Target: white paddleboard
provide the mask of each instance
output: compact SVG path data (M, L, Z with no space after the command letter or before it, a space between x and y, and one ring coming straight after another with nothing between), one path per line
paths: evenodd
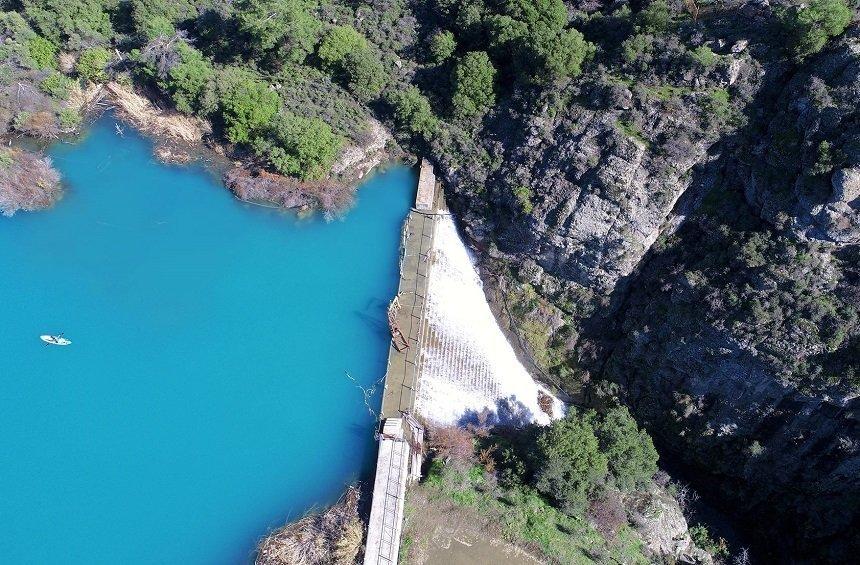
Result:
M51 345L57 345L64 346L69 345L73 342L65 338L59 336L45 335L41 335L40 339L44 342Z

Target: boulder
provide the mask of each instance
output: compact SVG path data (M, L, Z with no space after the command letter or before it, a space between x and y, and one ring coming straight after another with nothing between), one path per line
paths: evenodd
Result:
M628 518L642 538L647 549L654 555L686 563L710 564L714 562L710 555L696 546L692 539L688 529L688 524L677 501L666 492L653 485L647 492L628 495L623 502L628 511Z
M832 193L831 202L840 202L845 203L854 208L860 210L860 182L860 166L857 167L840 169L834 172L832 179L833 195Z

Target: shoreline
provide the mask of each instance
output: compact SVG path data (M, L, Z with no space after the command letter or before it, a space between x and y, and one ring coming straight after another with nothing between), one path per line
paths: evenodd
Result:
M306 181L268 171L260 162L232 145L215 141L211 124L199 118L191 118L175 111L162 109L155 101L115 82L109 82L103 88L109 92L106 96L115 106L103 110L112 110L118 119L130 125L153 142L153 155L163 163L180 165L198 162L218 173L222 185L241 201L253 204L269 203L274 208L296 211L301 214L316 212L340 213L350 208L357 189L370 175L400 162L405 154L382 124L374 119L368 125L373 134L364 145L348 145L342 149L332 169L332 175L318 181Z
M112 81L104 84L90 84L76 94L76 106L85 119L75 131L55 139L40 138L24 134L6 134L0 138L8 147L18 147L44 158L46 149L55 143L75 143L86 135L93 123L109 114L118 122L130 127L152 143L152 156L160 162L169 165L199 165L217 178L220 185L244 203L293 212L301 216L322 212L336 216L347 213L353 205L358 187L374 176L396 165L416 166L415 157L404 151L380 122L372 118L368 125L373 134L363 145L348 145L342 148L329 176L318 181L306 181L268 171L258 160L232 145L216 141L209 123L199 118L194 118L160 107L158 99L138 93L135 89ZM62 195L62 177L59 191L49 203L26 211L38 211L50 208Z

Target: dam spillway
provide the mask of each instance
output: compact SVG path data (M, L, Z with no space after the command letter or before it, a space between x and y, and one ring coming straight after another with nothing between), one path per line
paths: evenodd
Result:
M391 340L377 437L379 444L364 563L370 565L397 563L406 490L409 481L419 479L424 450L424 430L419 420L437 425L463 425L480 416L491 424L546 423L563 413L564 407L546 388L536 383L520 361L498 325L487 303L475 265L458 234L431 164L422 161L415 204L404 223L401 234L399 290L389 307L388 316Z

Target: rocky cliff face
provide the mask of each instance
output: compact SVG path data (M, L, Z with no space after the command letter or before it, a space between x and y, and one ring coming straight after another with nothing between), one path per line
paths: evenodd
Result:
M664 93L659 85L631 87L609 75L597 76L538 102L535 113L508 106L491 127L498 128L490 132L497 143L488 143L485 150L499 166L477 176L471 167L445 166L449 183L468 215L467 225L477 239L484 239L489 232L502 253L513 258L533 258L546 273L606 294L633 271L664 228L673 224L673 210L692 184L694 167L700 167L714 157L708 151L718 139L724 124L714 124L706 114L714 92L739 79L715 72L707 86L700 77L697 88L689 85ZM742 80L754 81L756 69L752 61L728 55L726 67L745 74ZM479 199L475 200L475 181L485 177Z
M641 272L625 304L620 336L602 374L623 386L627 398L670 458L684 463L702 490L715 489L731 511L747 520L750 530L781 541L768 549L776 555L835 560L856 550L860 490L856 481L860 470L860 423L855 384L848 375L857 361L856 328L857 287L856 258L821 251L806 259L798 255L810 250L793 241L771 236L767 250L777 256L769 266L760 265L751 244L770 230L745 211L739 191L721 203L706 202L722 209L710 216L693 218L655 252ZM792 279L804 286L809 298L780 296L779 286ZM829 319L827 313L814 309L817 303L830 303L838 310L854 310L846 319ZM854 336L846 342L827 344L828 336L843 330ZM742 222L726 222L717 218L733 210L742 217Z
M860 42L855 32L793 77L784 88L762 138L751 138L749 154L743 145L725 160L723 183L715 187L702 210L651 256L625 304L620 340L614 348L605 375L624 384L630 399L660 442L708 484L716 487L757 532L781 541L769 551L796 559L840 560L857 552L860 499L860 426L858 316L860 293L858 274L858 204L855 179L860 164L857 103L860 80Z
M688 468L702 490L718 493L724 508L745 520L764 554L776 558L840 560L860 549L860 423L858 417L860 382L860 214L860 146L857 102L860 98L860 47L856 28L799 68L788 64L763 37L774 17L765 3L743 4L683 39L712 47L719 62L707 68L684 63L672 41L663 43L643 76L629 69L603 69L562 90L536 96L521 94L483 123L480 142L468 133L439 141L437 148L452 202L487 271L490 290L520 342L542 371L568 389L579 386L596 403L606 393L627 398L667 455Z
M779 229L788 229L799 238L848 245L860 243L860 82L860 37L854 31L833 49L796 74L783 90L764 135L754 146L742 174L747 198L760 215Z

